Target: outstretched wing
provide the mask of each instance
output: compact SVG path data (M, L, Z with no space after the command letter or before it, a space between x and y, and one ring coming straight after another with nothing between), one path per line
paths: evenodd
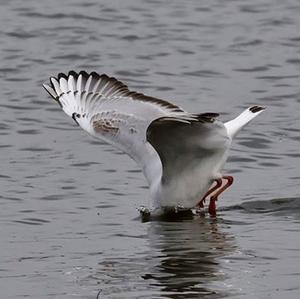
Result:
M193 178L196 174L199 178L199 172L207 170L212 173L214 170L214 162L218 163L217 158L218 155L222 156L229 146L229 139L225 128L222 122L219 121L215 118L219 115L215 113L206 113L198 115L197 120L186 122L182 122L172 118L164 117L153 121L147 129L147 139L159 154L162 164L163 171L162 174L162 182L166 184L171 184L173 179L177 182L180 178ZM208 165L205 170L207 161L212 161L212 165ZM185 179L180 180L184 182Z
M50 77L50 85L46 84L42 84L48 92L62 107L65 112L70 116L75 112L79 113L87 108L91 109L90 104L94 104L95 101L102 109L115 109L125 111L136 114L145 116L149 116L149 112L184 114L186 113L179 107L167 101L145 95L134 91L130 91L127 86L113 77L109 77L105 74L100 75L95 72L89 74L84 71L77 73L71 70L67 75L60 73L57 77Z
M43 85L48 92L61 106L64 112L75 120L77 124L90 134L107 142L112 144L122 150L130 156L143 167L147 161L155 155L153 152L149 153L149 146L146 141L146 134L147 128L152 121L161 117L173 117L185 120L193 119L192 115L187 113L179 107L167 101L145 95L134 91L130 91L126 85L114 78L104 74L100 75L94 72L88 74L82 70L79 74L71 70L67 75L61 73L56 77L50 77L50 84Z

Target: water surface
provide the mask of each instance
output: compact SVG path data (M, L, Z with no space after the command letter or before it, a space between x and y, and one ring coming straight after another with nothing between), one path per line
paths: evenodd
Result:
M299 276L300 258L299 248L300 194L299 190L300 106L300 5L297 0L281 1L195 1L70 1L8 1L2 0L1 5L0 80L0 136L1 164L0 183L1 259L0 274L1 298L11 299L20 298L95 298L100 290L99 298L300 298ZM71 69L93 71L110 74L124 81L133 89L172 101L192 112L219 112L223 121L229 120L249 105L265 105L268 109L240 133L233 146L225 172L235 176L235 183L219 202L219 215L215 220L208 217L141 222L136 209L142 205L149 205L149 196L145 181L135 164L124 155L101 142L93 140L78 128L45 93L40 85L51 76Z

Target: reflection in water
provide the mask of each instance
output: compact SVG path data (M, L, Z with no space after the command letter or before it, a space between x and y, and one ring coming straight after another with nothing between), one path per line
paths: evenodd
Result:
M205 298L220 298L228 295L228 291L223 286L226 278L221 261L235 250L236 246L234 238L223 231L225 224L221 218L215 219L196 216L190 218L166 220L157 220L138 225L148 225L148 233L133 237L141 240L144 246L135 249L135 255L121 256L107 257L98 263L96 272L91 273L81 280L82 285L93 284L97 291L101 287L103 296L110 298L152 298L170 298L174 299L189 298L199 298L205 294ZM129 236L123 235L123 242L118 242L118 248L130 246L127 242L132 243L133 239L125 241Z
M217 298L219 294L212 289L208 288L209 283L218 280L223 280L225 279L220 272L219 258L223 257L228 253L232 251L235 247L233 238L227 235L219 229L219 224L220 220L196 217L195 219L173 222L168 222L164 221L156 222L152 222L149 231L149 242L152 249L150 252L160 252L159 263L154 265L150 273L145 274L144 278L151 279L151 284L160 286L162 291L167 293L170 298L199 298L199 294L212 295Z

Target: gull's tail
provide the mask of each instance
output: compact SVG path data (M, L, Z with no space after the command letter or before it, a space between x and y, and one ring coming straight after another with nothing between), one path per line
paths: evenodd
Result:
M247 109L240 114L239 116L234 119L230 121L225 123L225 126L227 130L228 134L230 138L234 138L237 133L249 122L258 115L265 109L264 107L256 106L252 106Z

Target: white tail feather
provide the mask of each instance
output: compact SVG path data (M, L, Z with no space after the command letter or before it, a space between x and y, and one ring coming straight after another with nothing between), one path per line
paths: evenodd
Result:
M254 118L258 115L265 109L264 107L256 106L252 106L247 109L240 114L239 116L232 120L224 124L227 130L228 135L231 139L234 138L237 133L247 124Z

